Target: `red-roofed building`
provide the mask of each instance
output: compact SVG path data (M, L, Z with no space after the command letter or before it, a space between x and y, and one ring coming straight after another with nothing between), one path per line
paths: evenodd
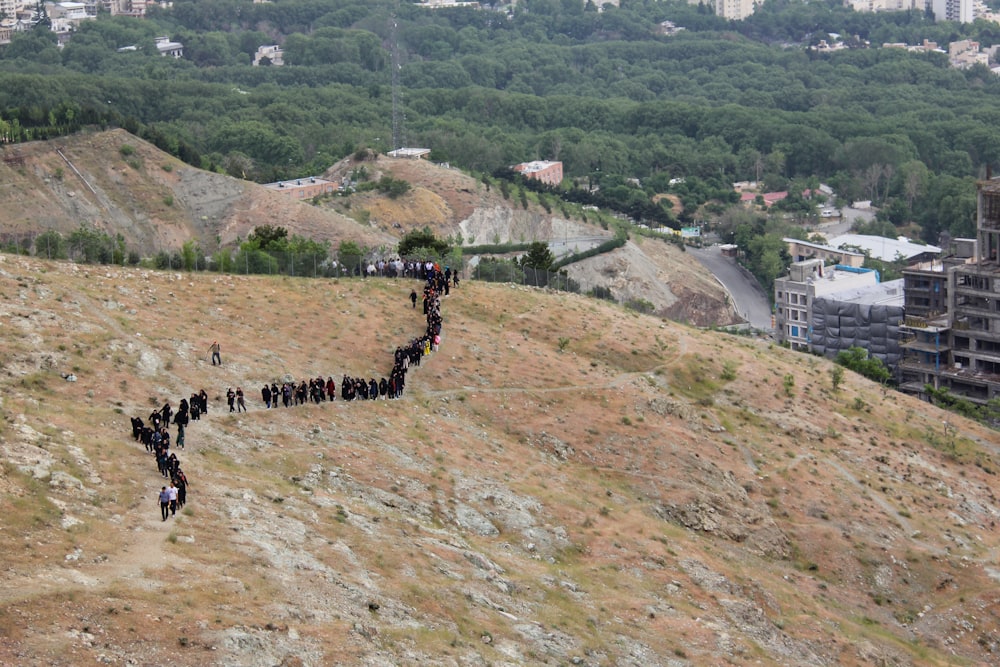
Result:
M745 192L741 194L741 202L745 205L751 205L755 203L758 196L762 197L766 209L778 202L788 197L788 191L761 193Z
M779 201L786 199L788 195L788 191L783 191L764 193L747 192L745 191L741 193L740 201L745 206L750 206L754 204L758 195L763 198L765 208L769 208ZM807 199L813 196L822 194L819 190L807 189L802 192L802 196Z

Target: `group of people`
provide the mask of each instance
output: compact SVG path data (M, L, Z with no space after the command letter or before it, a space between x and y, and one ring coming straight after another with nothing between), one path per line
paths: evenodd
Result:
M227 401L230 413L235 412L246 412L245 397L244 393L241 387L238 387L235 391L230 387L227 391Z
M184 449L186 429L191 420L200 420L200 416L208 411L208 397L205 390L191 394L190 402L186 399L181 399L175 413L168 401L161 409L152 411L146 424L141 417L132 417L131 421L133 438L142 443L146 450L155 456L158 472L169 481L169 486L162 486L158 496L161 513L161 520L165 521L185 505L187 492L189 484L176 453L171 450L171 440L169 428L171 421L177 428L176 445L177 449Z
M339 393L342 400L371 400L400 398L404 391L407 370L413 365L419 366L422 357L439 348L443 320L441 314L441 297L449 293L451 286L458 286L458 275L447 267L443 272L437 264L417 262L411 270L426 278L423 294L423 311L427 323L425 333L396 348L391 369L387 375L376 378L353 377L345 374L340 381ZM260 390L261 399L265 409L296 406L311 403L316 404L336 400L338 392L337 382L330 375L325 379L319 376L303 380L265 383ZM242 389L238 388L235 392L230 388L227 393L231 412L246 411ZM417 300L417 293L414 289L409 296L414 308Z
M426 280L432 272L440 272L440 266L430 261L403 260L399 258L392 258L388 260L382 259L373 259L358 265L354 272L364 277L386 277L395 278L400 277ZM452 273L450 267L446 267L449 280L454 280L454 286L458 286L459 278L457 272ZM341 272L346 273L350 272L347 266L342 266ZM337 262L334 260L334 267L337 268Z

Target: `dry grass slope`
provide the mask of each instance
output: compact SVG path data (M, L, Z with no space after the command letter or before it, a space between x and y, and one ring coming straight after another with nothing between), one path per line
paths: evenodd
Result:
M577 296L467 281L444 302L444 346L410 373L403 400L262 409L257 389L273 378L386 373L393 348L422 329L405 281L337 281L167 273L49 263L0 255L2 490L3 569L0 596L0 665L128 664L217 665L872 665L989 664L998 650L996 434L851 376L834 392L827 362L747 339L685 327ZM201 388L212 398L208 417L191 425L181 459L193 485L188 510L161 523L154 496L161 483L151 457L130 439L128 419ZM249 393L249 413L226 413L222 394L238 384ZM221 341L224 366L211 367L206 350L213 337Z

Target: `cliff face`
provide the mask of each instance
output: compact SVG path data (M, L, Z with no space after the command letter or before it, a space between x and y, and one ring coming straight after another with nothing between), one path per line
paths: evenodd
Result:
M407 300L412 281L223 276L73 265L0 254L0 513L0 558L0 663L26 665L131 664L212 665L722 665L992 664L999 645L997 451L995 433L850 374L833 390L829 363L752 340L666 322L583 296L467 281L443 301L443 345L409 372L403 399L312 404L265 410L259 397L262 383L316 377L382 377L396 347L422 332L422 316ZM131 437L130 420L205 388L210 412L187 428L185 449L175 449L191 485L187 507L163 522L155 499L163 483L151 455ZM223 398L229 387L245 390L249 411L230 414ZM222 366L208 361L211 340L221 342Z

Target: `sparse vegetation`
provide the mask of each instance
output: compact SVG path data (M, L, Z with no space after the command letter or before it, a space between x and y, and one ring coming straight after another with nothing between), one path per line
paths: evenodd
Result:
M31 310L8 326L2 354L8 377L0 419L5 445L34 452L58 482L7 463L2 471L9 493L4 517L7 578L23 587L20 570L64 572L69 553L83 569L122 572L113 585L73 588L72 616L40 595L31 613L84 625L96 616L123 620L102 626L102 642L128 636L129 618L160 612L163 594L131 585L141 567L144 582L196 577L200 586L176 589L167 606L207 621L210 632L240 635L248 612L265 614L255 632L282 632L282 641L297 647L294 635L264 613L276 600L328 600L315 609L364 609L336 622L372 637L387 656L404 644L411 655L443 655L479 645L486 634L544 662L550 655L511 632L502 614L530 595L537 623L607 656L624 656L607 619L638 618L657 628L667 614L659 603L636 607L635 600L669 596L670 616L684 622L726 612L708 586L726 586L726 599L760 605L750 579L765 587L783 611L772 622L795 641L820 613L876 647L885 641L909 656L913 611L929 604L958 610L984 583L975 569L925 549L943 543L973 564L998 538L972 520L960 529L936 518L968 514L955 497L984 502L994 466L967 421L943 428L933 405L867 401L862 414L851 412L851 399L819 391L826 369L792 368L791 356L758 343L645 317L623 317L619 307L576 296L471 283L445 301L450 332L440 351L409 372L407 398L361 405L320 403L266 412L253 399L247 416L229 417L218 388L211 390L212 411L190 427L182 460L199 473L188 505L162 525L148 489L131 481L153 473L148 455L129 436L126 418L163 405L175 377L211 387L219 372L197 357L187 323L171 306L182 302L205 327L238 329L222 353L265 374L338 371L365 374L420 322L396 280L321 281L109 268L76 282L85 268L8 256L1 277L10 299L30 298ZM658 654L714 663L718 651L638 627L632 632ZM892 553L909 568L878 591L881 609L863 585L886 560L880 535L890 529L896 537ZM928 462L945 490L933 492L898 475L911 451ZM76 385L41 367L36 349L86 369ZM195 624L162 640L189 651L208 643L206 630ZM439 624L425 631L396 620L392 610L404 606ZM798 371L795 391L814 390L808 401L791 401L773 387ZM101 461L99 497L82 497L72 478L89 490L94 461ZM377 592L358 597L352 579L360 571L378 583ZM331 659L338 649L319 632L308 639ZM146 375L140 364L152 358L170 374ZM358 326L315 327L327 314ZM92 437L97 418L110 425L109 437ZM734 642L753 638L733 624ZM945 528L974 549L943 538ZM279 236L261 228L255 241ZM921 644L929 656L953 659ZM865 612L881 624L862 623Z

